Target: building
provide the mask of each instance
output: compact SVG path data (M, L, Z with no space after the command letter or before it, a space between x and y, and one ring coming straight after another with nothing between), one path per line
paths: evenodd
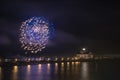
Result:
M94 57L93 53L88 51L88 50L85 49L87 48L82 48L82 50L79 50L81 51L77 54L76 55L77 58L80 59L93 59Z

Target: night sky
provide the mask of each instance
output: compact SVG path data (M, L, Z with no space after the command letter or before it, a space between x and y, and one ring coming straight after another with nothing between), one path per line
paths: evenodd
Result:
M50 22L53 22L55 30L55 35L54 37L43 51L38 53L37 55L42 55L40 54L49 55L72 55L78 52L82 47L86 47L89 50L96 54L120 54L120 4L117 2L108 1L102 0L104 1L98 0L100 1L92 0L82 0L78 2L79 1L60 1L41 1L37 0L29 1L22 1L16 0L18 1L10 2L1 2L0 5L0 55L8 55L19 54L23 54L26 52L20 47L21 45L19 41L19 30L21 23L22 22L31 17L36 16L43 16L47 18Z

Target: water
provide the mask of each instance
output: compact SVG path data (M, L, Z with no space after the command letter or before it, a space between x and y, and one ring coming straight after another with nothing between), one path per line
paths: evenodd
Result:
M6 66L0 67L0 80L120 80L120 63L118 62L114 62L111 61L107 62L69 62L53 63L43 64L31 65L27 64L29 65L24 65L16 66L18 65L10 66Z

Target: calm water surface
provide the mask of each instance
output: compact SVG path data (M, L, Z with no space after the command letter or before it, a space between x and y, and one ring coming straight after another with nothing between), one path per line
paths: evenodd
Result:
M16 66L18 65L10 66L6 66L0 67L0 80L120 80L120 62L114 62L110 61L112 62L69 62L53 63L44 64L30 65L24 65Z

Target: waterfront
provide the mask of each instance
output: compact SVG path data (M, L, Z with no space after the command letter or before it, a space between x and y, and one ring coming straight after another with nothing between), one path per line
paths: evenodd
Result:
M12 65L2 66L0 68L0 80L116 80L120 79L119 75L120 73L120 68L119 70L120 64L120 62L118 61L102 61L98 62L67 62L51 63L31 65L30 64L24 65L16 65L10 66Z

